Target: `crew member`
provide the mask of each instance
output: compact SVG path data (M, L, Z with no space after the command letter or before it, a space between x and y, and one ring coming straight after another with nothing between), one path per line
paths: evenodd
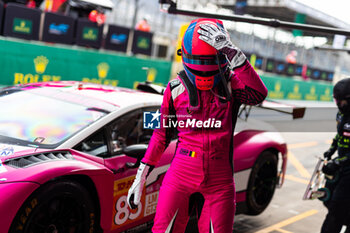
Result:
M333 177L333 180L327 181L327 185L331 190L330 200L325 203L328 209L328 213L322 226L321 233L336 233L341 231L343 225L347 226L347 232L350 232L350 78L347 78L340 81L334 86L333 95L339 111L337 115L337 133L329 150L324 153L324 157L328 160L327 164L323 167L322 171L329 177ZM332 159L332 155L338 150L338 156Z

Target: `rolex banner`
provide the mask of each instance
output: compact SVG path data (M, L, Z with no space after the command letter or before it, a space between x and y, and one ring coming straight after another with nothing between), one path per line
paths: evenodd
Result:
M300 80L295 80L288 78L284 78L276 76L261 75L261 77L268 90L268 97L266 98L273 99L281 99L298 100L321 101L333 101L333 96L332 94L333 90L333 85L325 83L309 81L307 82Z
M28 8L24 5L13 3L8 3L6 7L5 13L4 26L4 33L3 31L4 36L8 36L20 38L30 40L39 40L39 26L40 24L41 10Z
M0 56L0 62L2 65L0 80L0 85L5 85L22 84L41 81L52 81L73 80L133 88L138 82L151 81L155 83L165 84L169 81L171 66L171 62L162 60L149 59L142 59L118 54L111 52L99 52L95 50L83 49L84 48L74 49L68 49L59 45L49 46L0 39L0 53L7 56Z
M103 25L97 25L97 23L92 22L87 19L81 18L80 17L77 21L76 40L76 44L82 46L86 47L99 48L101 47Z
M135 54L140 54L149 55L150 57L152 50L152 43L153 33L145 32L136 30L133 35L132 52Z

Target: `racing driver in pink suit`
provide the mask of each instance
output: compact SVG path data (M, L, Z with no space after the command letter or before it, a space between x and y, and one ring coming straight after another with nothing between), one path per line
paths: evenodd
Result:
M184 69L177 78L169 82L165 91L161 111L161 125L160 129L155 129L145 155L141 162L137 174L128 194L128 203L131 208L136 208L139 203L147 176L156 165L171 139L173 131L169 125L177 125L178 139L177 148L172 163L165 176L160 190L158 203L152 232L156 233L175 232L184 232L193 206L193 202L202 203L197 207L198 227L200 233L232 233L235 210L235 190L233 176L233 132L240 104L255 105L263 101L267 94L267 89L240 49L231 43L229 36L221 21L213 19L198 19L191 22L183 37L181 52Z

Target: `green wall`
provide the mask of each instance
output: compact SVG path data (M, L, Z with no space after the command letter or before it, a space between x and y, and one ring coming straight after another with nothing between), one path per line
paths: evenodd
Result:
M2 39L0 41L0 62L1 66L0 77L0 85L7 85L20 84L41 81L75 80L92 82L110 85L128 87L132 88L137 82L148 80L157 83L167 83L170 76L171 66L171 62L146 58L141 58L133 56L127 56L123 54L111 52L102 52L94 49L76 48L69 46L58 46L48 45L38 42L31 42ZM147 72L144 67L149 67L147 78Z
M285 77L262 75L260 76L267 87L269 91L268 98L273 99L279 99L300 100L323 101L333 101L333 96L332 98L333 90L333 86L334 85L320 82L310 81L297 80Z
M112 52L108 52L69 46L48 45L40 42L30 42L19 40L0 38L0 85L7 85L20 84L41 81L77 80L133 88L137 82L148 80L156 83L165 84L169 81L171 70L171 62L162 60L157 60L144 57L127 56L123 54ZM332 101L332 92L333 86L330 84L319 82L296 80L290 78L270 75L260 75L269 91L268 98L275 99L307 100L320 101ZM148 67L148 75L144 67Z

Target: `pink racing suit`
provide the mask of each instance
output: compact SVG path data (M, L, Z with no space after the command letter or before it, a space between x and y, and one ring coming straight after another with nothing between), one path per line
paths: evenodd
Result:
M166 174L161 187L159 197L153 229L153 233L176 232L184 232L189 218L189 204L192 194L199 193L204 197L204 204L198 220L199 232L232 233L233 222L235 211L235 192L233 176L233 131L240 104L254 105L263 101L267 94L267 90L260 78L247 61L243 66L227 73L230 78L227 81L230 101L222 101L218 94L218 86L212 91L197 91L197 102L189 97L187 83L179 76L170 82L165 90L163 102L161 108L161 128L154 131L146 153L141 162L151 165L156 165L171 139L171 129L163 126L163 121L168 123L170 116L175 113L177 122L183 121L193 123L188 125L179 123L177 127L178 135L178 145L172 163ZM192 124L201 120L203 124ZM209 127L203 127L206 120Z

